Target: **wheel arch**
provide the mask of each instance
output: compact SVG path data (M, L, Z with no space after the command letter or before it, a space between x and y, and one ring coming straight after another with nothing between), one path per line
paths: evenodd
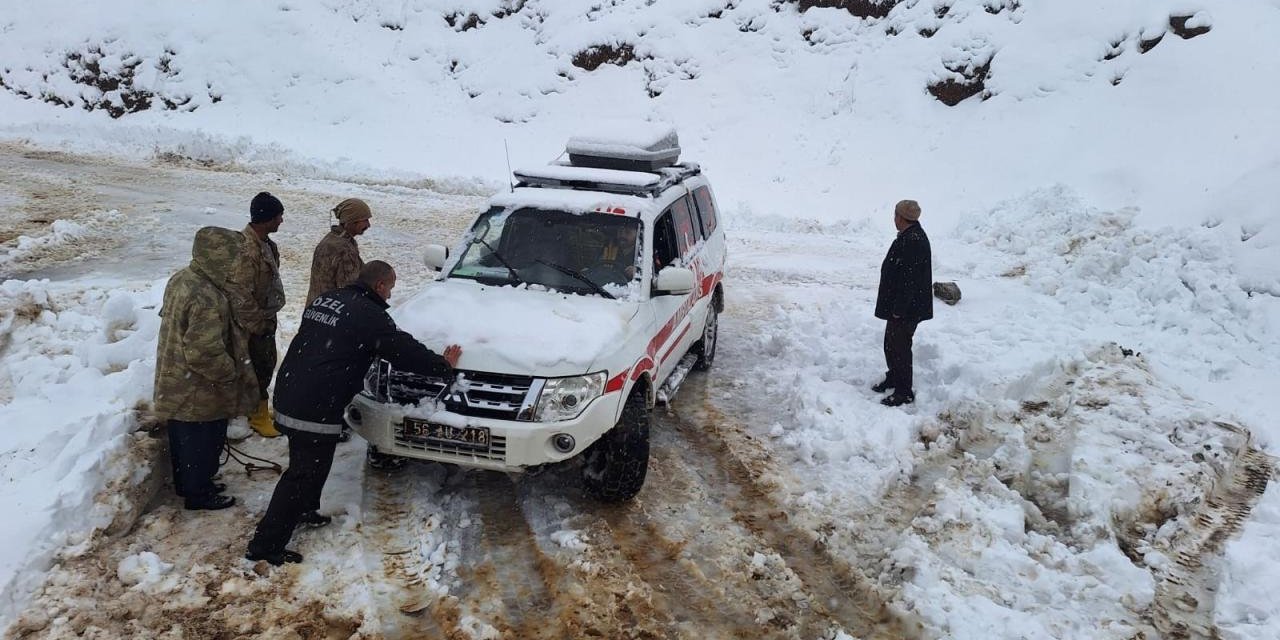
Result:
M623 401L619 406L619 416L626 400L630 395L638 390L644 393L647 408L652 409L656 404L656 390L652 382L651 371L646 371L640 375L640 377L633 381L630 386L625 389L625 393L623 397Z

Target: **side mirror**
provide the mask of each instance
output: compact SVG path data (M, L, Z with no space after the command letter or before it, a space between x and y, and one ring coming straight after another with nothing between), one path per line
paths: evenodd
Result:
M695 275L692 270L680 267L670 266L659 271L654 288L654 295L683 295L692 291L695 286Z
M448 258L448 248L442 245L427 245L424 251L424 262L427 267L437 271L441 270Z

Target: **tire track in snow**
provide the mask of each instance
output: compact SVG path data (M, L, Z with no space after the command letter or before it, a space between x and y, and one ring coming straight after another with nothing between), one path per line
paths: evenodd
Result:
M458 594L460 609L494 627L506 638L553 638L559 636L554 624L561 608L557 600L561 567L545 555L536 543L536 538L521 509L516 487L507 476L494 472L482 473L466 473L468 493L474 495L480 531L472 538L474 547L464 546L460 577L468 582Z
M687 614L673 614L672 609L682 607L671 600L668 585L654 582L654 573L646 570L650 560L648 549L654 546L666 548L670 543L657 532L651 538L637 539L633 528L624 526L620 529L610 523L626 519L622 512L638 508L639 501L618 505L603 504L586 497L580 486L581 468L571 464L520 480L521 507L539 545L547 555L561 566L559 592L562 605L558 621L562 637L647 638L686 637L677 624L690 618Z
M1243 428L1218 421L1219 426L1237 435L1242 441L1235 460L1215 484L1214 489L1187 519L1189 525L1161 551L1174 559L1174 565L1156 575L1159 579L1150 615L1153 625L1163 637L1172 640L1214 639L1222 637L1214 624L1216 593L1220 580L1222 555L1227 541L1238 533L1265 491L1275 469L1275 459L1254 447L1251 434Z
M698 472L709 485L724 487L723 498L731 519L762 547L776 553L798 581L792 598L798 614L796 622L805 637L819 637L829 631L832 623L859 638L900 638L912 636L911 625L899 619L888 609L885 594L844 558L829 552L814 532L794 523L787 509L777 501L773 484L763 479L769 456L760 445L744 437L724 414L704 400L701 404L677 401L672 408L671 424L688 446L681 448L689 453L680 461ZM705 390L695 386L684 399L692 401L694 395L705 397Z
M431 576L434 564L427 549L437 546L431 521L416 517L414 505L408 497L434 493L434 489L414 480L405 491L406 478L396 476L411 476L411 470L395 475L371 471L366 471L362 529L369 559L368 570L374 602L386 604L377 612L378 626L386 638L407 637L412 633L424 633L444 637L446 628L437 621L454 619L440 593L428 587L424 576ZM429 610L430 616L421 615Z

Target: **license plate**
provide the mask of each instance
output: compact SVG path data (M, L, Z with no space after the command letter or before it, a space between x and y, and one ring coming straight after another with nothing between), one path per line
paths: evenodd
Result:
M489 447L489 428L481 427L458 427L428 422L407 417L404 422L404 435L409 438L458 444L479 448Z

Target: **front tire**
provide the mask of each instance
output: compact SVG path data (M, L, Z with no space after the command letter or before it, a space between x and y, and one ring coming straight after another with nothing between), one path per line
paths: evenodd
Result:
M632 498L639 492L645 481L650 448L649 437L649 413L643 391L637 388L626 401L619 422L586 450L583 474L584 488L589 495L606 502L621 502Z
M404 466L406 459L400 456L382 453L374 446L370 444L367 448L367 454L366 461L369 467L373 469L387 472L398 470Z

